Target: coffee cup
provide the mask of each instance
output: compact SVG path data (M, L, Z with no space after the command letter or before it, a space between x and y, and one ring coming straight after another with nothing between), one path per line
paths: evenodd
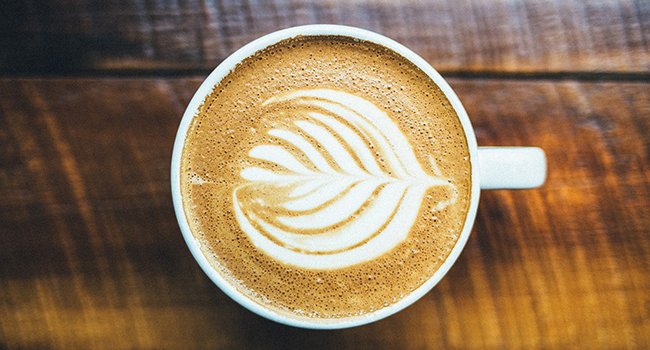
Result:
M396 41L363 29L334 25L307 25L274 32L249 43L224 60L204 81L190 102L181 121L174 146L171 168L173 201L180 228L191 253L211 280L236 302L263 317L291 326L319 329L336 329L362 325L387 317L414 303L438 283L458 258L470 234L482 189L522 189L542 186L546 175L546 156L541 149L534 147L478 147L469 118L461 103L446 81L423 59Z

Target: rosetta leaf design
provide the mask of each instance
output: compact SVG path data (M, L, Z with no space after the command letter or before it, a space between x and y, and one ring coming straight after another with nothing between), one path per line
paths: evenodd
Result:
M329 89L297 90L269 99L264 105L289 102L300 111L291 129L272 129L267 133L279 140L278 144L254 146L249 152L249 158L269 164L270 168L253 166L242 169L241 176L249 182L233 191L234 210L242 229L259 249L286 263L308 268L325 269L340 268L372 259L390 250L405 238L416 219L424 197L431 186L446 186L452 195L450 200L441 203L441 207L455 201L455 187L440 177L428 175L420 166L409 142L387 114L368 101L348 93Z

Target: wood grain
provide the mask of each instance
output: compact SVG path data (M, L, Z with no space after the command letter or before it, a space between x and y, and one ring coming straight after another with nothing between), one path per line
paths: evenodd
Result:
M82 1L53 0L36 2L5 1L0 12L0 54L0 74L63 74L85 72L178 72L211 70L232 52L261 35L290 26L319 23L343 24L369 29L393 38L420 54L436 68L445 72L474 72L559 73L574 72L647 73L650 69L650 2L641 0L603 0L581 1L547 0L461 0L452 2L363 0L346 1L274 0L267 1L191 0L168 1L164 0Z
M184 243L174 216L169 186L169 166L173 141L183 109L203 77L123 78L0 79L0 316L0 348L42 349L193 349L197 348L262 349L320 348L431 349L548 349L567 348L642 349L650 347L650 140L650 84L642 82L585 82L566 80L451 79L451 83L468 110L481 145L533 145L545 148L550 163L547 184L534 191L483 191L475 228L460 259L440 284L413 306L380 322L352 329L324 332L290 328L263 319L241 308L213 285L196 264Z

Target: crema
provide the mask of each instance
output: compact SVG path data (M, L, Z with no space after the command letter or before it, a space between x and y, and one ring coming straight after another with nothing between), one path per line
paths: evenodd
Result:
M241 62L213 89L192 121L184 145L180 170L183 205L192 234L201 242L203 252L213 266L229 282L258 304L293 317L328 318L355 317L395 304L430 278L445 260L463 228L471 194L469 150L461 124L453 108L437 85L420 69L396 53L379 45L341 36L303 36L283 41L259 52Z

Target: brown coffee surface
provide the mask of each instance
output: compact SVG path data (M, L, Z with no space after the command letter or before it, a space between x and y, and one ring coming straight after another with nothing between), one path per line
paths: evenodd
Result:
M184 210L192 232L202 244L202 251L216 270L246 296L266 307L288 315L324 319L350 317L376 311L399 301L427 281L447 258L462 230L470 202L470 165L468 145L460 122L452 106L437 85L420 69L396 53L381 46L344 37L305 36L287 40L259 52L241 63L216 86L191 123L182 153L181 188ZM422 171L432 178L434 185L421 186L421 181L403 182L388 159L392 153L380 147L381 137L372 133L385 127L362 121L356 123L341 116L351 111L336 112L346 103L336 100L339 95L353 95L369 102L389 118L406 140ZM309 127L330 133L351 154L352 168L363 170L354 185L349 185L314 207L296 209L291 206L306 193L316 196L321 174L348 174L346 166ZM408 214L409 204L414 217L403 238L378 256L346 265L345 259L364 255L345 252L361 248L389 230L391 221ZM386 222L355 241L330 248L314 243L313 248L306 243L311 235L326 237L330 231L345 235L344 229L377 208L376 215ZM365 190L368 196L344 221L313 226L321 212L338 203L344 212L347 204ZM363 177L371 172L352 142L337 127L354 132L375 158L377 175ZM289 132L310 144L331 168L319 167L298 145L287 141ZM266 249L261 240L298 256L299 260L284 261ZM281 148L294 157L308 175L296 177L291 164L278 161L284 153ZM397 195L395 210L383 199L391 187ZM312 97L291 97L297 91ZM357 114L369 113L367 108L357 108ZM335 265L318 266L321 260ZM342 258L326 259L339 253ZM407 169L408 177L417 172Z

